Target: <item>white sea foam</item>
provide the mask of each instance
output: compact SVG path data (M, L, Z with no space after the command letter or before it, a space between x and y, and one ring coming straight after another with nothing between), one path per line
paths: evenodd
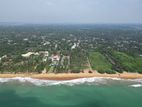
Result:
M95 85L100 84L105 84L109 81L107 80L122 81L132 81L138 83L142 83L142 79L137 79L133 80L129 79L130 80L126 79L115 78L107 77L99 77L87 78L83 78L71 80L60 81L54 80L45 80L35 79L28 77L23 77L25 78L21 77L17 77L13 78L0 78L0 83L4 83L12 81L17 81L23 83L27 83L25 82L29 83L39 86L45 86L60 85L69 85L69 86L82 84L86 83L89 84L93 83L91 84L97 84ZM135 85L134 86L135 88Z
M39 85L37 86L42 85L48 85L46 86L55 85L62 85L63 84L72 86L73 85L81 84L88 83L94 83L92 82L99 83L105 83L104 79L100 78L85 78L70 80L61 81L51 80L45 80L35 79L28 77L25 78L21 77L16 77L14 78L0 78L0 83L4 83L12 81L18 81L22 83L28 82L34 84L35 85Z
M133 85L129 85L132 87L136 87L134 88L141 87L142 87L142 84L135 84Z
M142 79L133 79L135 80L131 80L137 82L142 83Z
M136 79L132 80L132 79L128 81L130 81L137 82L134 84L130 85L130 87L136 87L134 88L141 87L142 87L142 79Z

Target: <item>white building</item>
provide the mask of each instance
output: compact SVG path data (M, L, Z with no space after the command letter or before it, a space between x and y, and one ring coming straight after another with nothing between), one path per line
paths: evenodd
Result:
M77 44L75 42L74 44L71 48L71 49L75 49L77 46Z
M37 52L29 52L25 54L20 55L23 57L27 58L31 56L32 55L39 55L39 53Z
M55 61L59 61L60 60L60 56L58 54L56 55L52 55L51 58L52 62Z

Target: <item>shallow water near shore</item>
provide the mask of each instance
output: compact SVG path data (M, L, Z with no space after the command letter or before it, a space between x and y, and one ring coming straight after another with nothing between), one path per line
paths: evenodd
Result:
M142 107L142 79L130 80L124 80L117 78L85 78L73 80L63 81L40 80L36 79L26 78L22 78L18 77L19 78L12 78L0 79L0 107Z

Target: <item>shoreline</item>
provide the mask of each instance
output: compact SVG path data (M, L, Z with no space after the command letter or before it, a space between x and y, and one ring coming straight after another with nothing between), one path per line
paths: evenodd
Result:
M142 79L142 74L135 73L131 73L123 72L125 73L117 74L108 74L92 73L63 73L57 74L53 73L41 74L28 73L18 74L0 74L0 78L7 78L22 77L28 77L36 79L49 80L70 80L82 78L86 78L97 77L107 77L114 78L129 79Z

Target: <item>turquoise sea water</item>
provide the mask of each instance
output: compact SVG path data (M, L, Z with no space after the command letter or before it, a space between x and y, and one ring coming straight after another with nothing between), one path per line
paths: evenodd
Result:
M81 79L70 81L60 82L62 81L49 81L35 80L28 78L25 79L21 78L17 78L15 79L0 79L0 107L142 107L142 81L141 79L137 80L127 80L96 78L85 79Z

